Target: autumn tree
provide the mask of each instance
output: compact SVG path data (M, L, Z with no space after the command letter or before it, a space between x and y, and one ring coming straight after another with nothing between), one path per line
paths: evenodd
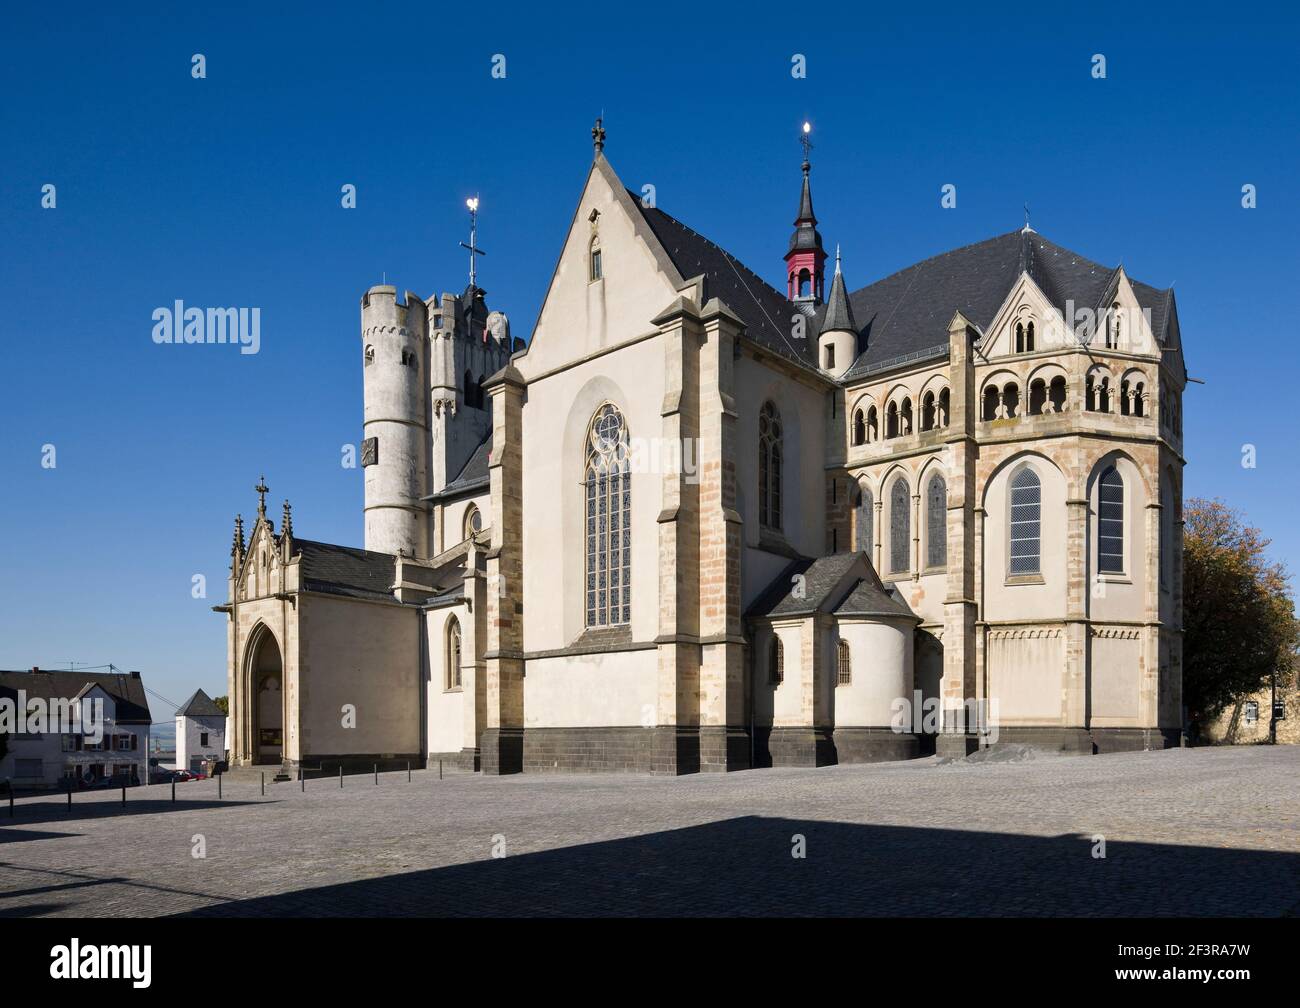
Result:
M1239 514L1219 500L1190 499L1185 507L1183 604L1184 608L1183 696L1192 724L1203 724L1216 717L1232 703L1267 686L1273 673L1288 668L1299 639L1288 573L1282 563L1270 562L1264 554L1271 541L1262 537L1258 529L1243 525Z

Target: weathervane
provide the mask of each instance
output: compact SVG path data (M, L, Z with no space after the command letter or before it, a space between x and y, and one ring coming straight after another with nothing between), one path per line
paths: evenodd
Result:
M466 200L466 204L470 212L471 220L471 232L469 245L461 241L460 246L470 251L470 281L471 297L477 289L476 276L476 255L486 255L485 251L476 246L476 222L479 199L477 195Z
M1032 232L1032 228L1030 224L1030 212L1027 202L1024 205L1024 216L1025 220L1023 232Z
M806 172L810 166L809 152L814 147L810 139L811 126L810 122L804 121L799 139L804 151L804 160L803 167Z

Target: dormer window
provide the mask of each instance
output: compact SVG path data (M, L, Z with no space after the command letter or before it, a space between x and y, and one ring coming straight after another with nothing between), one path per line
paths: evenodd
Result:
M592 238L591 244L589 250L589 280L592 282L603 279L602 251L601 251L599 237L597 236Z

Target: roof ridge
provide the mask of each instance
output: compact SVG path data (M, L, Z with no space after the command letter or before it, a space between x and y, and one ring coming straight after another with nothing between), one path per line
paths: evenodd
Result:
M948 256L994 242L1015 235L1019 235L1018 230L993 236L933 255L926 258L912 263L850 292L851 296L925 265Z

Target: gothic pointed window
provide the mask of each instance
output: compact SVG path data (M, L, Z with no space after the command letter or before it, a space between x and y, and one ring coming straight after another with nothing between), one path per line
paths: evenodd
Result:
M759 416L759 520L761 525L778 530L782 529L783 429L780 415L774 404L769 401L762 406Z
M603 279L603 274L602 253L600 245L599 237L592 237L589 253L589 280L594 282Z
M603 627L630 623L631 501L631 480L628 454L629 438L623 415L614 404L606 403L598 409L588 429L584 483L585 495L585 595L586 627Z
M462 687L462 639L460 625L457 617L453 616L448 620L446 636L446 689L456 689Z
M1008 573L1012 576L1039 574L1041 565L1041 483L1034 469L1027 464L1015 474L1010 484L1009 541L1010 545Z
M927 484L926 494L927 508L927 567L941 567L947 564L946 541L947 501L946 482L943 476L937 472L932 475Z
M1102 573L1122 573L1124 569L1124 480L1113 464L1102 473L1099 483L1098 508L1098 557L1097 570Z
M910 536L909 492L906 480L899 476L892 485L889 498L890 514L890 573L905 573L909 570Z
M470 505L466 512L463 520L462 539L465 540L469 539L482 530L482 515L478 508L474 505Z
M866 439L866 425L862 409L855 410L853 418L853 428L852 441L853 445L861 445L865 443Z
M851 685L851 660L850 647L847 641L840 639L837 645L837 685Z
M865 552L870 560L873 547L873 535L874 505L873 496L870 490L864 487L861 491L856 518L856 536L855 549L861 552Z

